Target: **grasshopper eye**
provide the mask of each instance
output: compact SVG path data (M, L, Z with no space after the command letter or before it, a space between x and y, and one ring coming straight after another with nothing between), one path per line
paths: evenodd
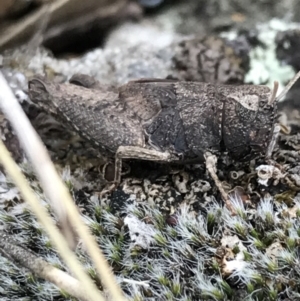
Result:
M273 110L273 105L267 104L262 108L264 110L262 111L266 113Z

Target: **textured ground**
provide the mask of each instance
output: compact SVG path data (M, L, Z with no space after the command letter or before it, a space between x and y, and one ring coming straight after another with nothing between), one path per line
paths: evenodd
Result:
M238 212L233 218L224 207L217 189L202 165L178 167L140 162L127 162L130 169L115 192L100 199L97 192L103 188L104 182L97 168L106 162L105 158L83 140L29 103L27 95L27 78L35 73L45 73L54 80L64 82L76 72L89 74L107 84L117 85L139 77L177 78L183 80L199 80L209 82L271 84L275 78L283 86L299 67L297 57L300 49L297 44L298 30L282 31L300 28L297 23L270 19L274 16L284 17L279 4L266 11L262 0L248 8L241 9L240 1L226 1L224 8L215 1L200 1L205 10L194 4L190 6L181 4L148 17L137 23L125 23L110 33L104 46L72 59L56 59L43 49L34 50L27 46L4 53L2 70L38 132L47 146L57 167L70 189L86 223L90 226L128 297L134 300L300 300L299 222L300 200L298 193L300 189L299 126L299 92L297 85L280 105L281 138L272 158L278 163L275 168L259 158L247 163L234 164L224 156L219 159L218 175ZM21 244L55 265L65 268L38 224L28 210L10 180L1 173L0 200L0 227ZM34 277L27 271L0 257L0 295L3 300L71 300L52 285ZM24 160L22 151L5 118L1 115L0 124L2 137L25 173L33 188L37 191L42 202L46 203L29 163ZM78 247L78 255L92 276L96 274L83 249ZM211 17L204 30L201 13ZM199 31L207 36L190 40ZM299 4L290 2L291 10L297 11ZM251 19L252 10L259 13Z

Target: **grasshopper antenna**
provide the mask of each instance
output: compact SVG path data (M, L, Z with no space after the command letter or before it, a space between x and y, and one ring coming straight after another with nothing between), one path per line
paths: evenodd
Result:
M276 99L276 95L278 90L279 85L278 81L275 81L274 84L273 90L269 100L268 103L270 105L272 105Z
M290 81L286 86L282 92L281 91L280 95L274 98L274 101L278 102L278 101L282 99L293 86L297 81L300 77L300 71L298 71L298 72L294 77L294 78L290 80ZM271 102L271 99L270 100Z

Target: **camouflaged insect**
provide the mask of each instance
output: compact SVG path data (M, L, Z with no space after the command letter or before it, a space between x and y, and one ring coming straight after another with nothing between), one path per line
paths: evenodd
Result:
M122 159L138 159L162 162L174 162L181 163L194 162L205 159L208 154L218 155L223 152L227 152L230 157L237 160L248 160L261 153L269 157L274 147L279 131L276 125L277 101L287 92L297 79L299 74L294 78L280 95L275 97L279 83L275 82L273 90L265 86L245 85L240 86L155 79L143 79L129 82L118 89L104 86L89 76L77 74L71 78L70 83L62 84L56 84L40 78L34 78L29 83L29 95L32 101L38 104L43 109L56 115L72 125L80 134L94 143L103 152L116 157L116 165L115 182L119 184Z

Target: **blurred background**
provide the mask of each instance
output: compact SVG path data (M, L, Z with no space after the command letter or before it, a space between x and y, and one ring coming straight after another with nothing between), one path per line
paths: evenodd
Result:
M0 13L0 49L2 50L20 45L29 41L38 31L43 37L42 45L51 50L55 55L60 56L66 54L80 54L97 47L104 47L108 36L116 27L128 22L144 23L143 25L161 31L160 36L165 32L181 35L192 35L217 34L230 31L243 32L254 43L258 34L257 25L270 22L274 18L282 20L285 24L280 29L284 30L290 23L300 21L296 18L300 16L300 2L295 0L278 1L266 0L255 0L248 4L241 0L189 0L183 1L177 0L76 0L1 0ZM151 39L147 31L141 32L145 39ZM128 39L137 32L127 31ZM154 38L151 42L156 43Z
M292 69L299 70L299 27L297 23L300 12L300 2L295 0L280 1L256 0L248 4L241 0L197 0L91 0L2 0L0 8L0 51L19 48L23 44L28 51L44 46L54 57L69 59L82 56L96 49L120 49L125 53L129 46L148 45L144 51L152 53L167 47L172 47L175 53L167 55L166 60L172 58L172 64L175 64L176 71L160 73L138 72L128 78L145 76L172 77L189 80L200 80L233 83L244 81L244 73L247 74L245 81L256 84L267 83L272 84L274 79L279 80L281 84L293 73ZM210 55L210 60L220 62L222 56L227 56L227 62L223 63L223 71L211 70L216 66L205 66L202 71L196 70L197 53L203 52L203 48L213 51ZM180 41L195 38L199 40L179 46ZM65 73L59 68L55 68L52 63L50 67L58 73ZM207 76L195 73L211 73ZM278 68L279 64L283 66L288 68ZM222 37L222 42L215 37ZM212 73L220 73L213 77ZM93 76L99 77L94 71ZM218 76L224 76L218 80ZM226 44L224 49L222 43ZM86 73L91 73L88 69Z

